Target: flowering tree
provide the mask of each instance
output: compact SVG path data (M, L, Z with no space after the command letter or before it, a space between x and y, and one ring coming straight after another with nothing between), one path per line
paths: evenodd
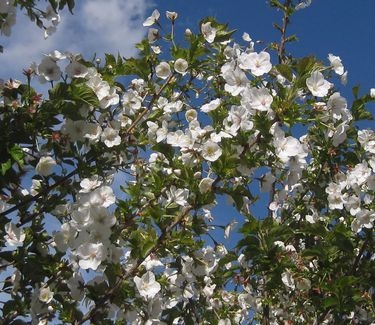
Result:
M346 73L339 57L330 54L325 62L313 57L295 58L286 51L286 44L295 38L287 35L288 22L295 11L308 5L308 1L300 2L271 0L271 5L283 13L280 42L259 49L246 33L238 44L232 38L234 32L210 17L202 20L197 31L186 29L183 40L174 29L177 12L166 12L169 33L162 34L160 14L156 9L144 23L149 29L147 38L137 45L139 57L126 59L107 54L104 61L85 61L81 55L54 51L24 72L25 82L10 80L1 87L0 137L1 195L0 208L2 292L0 296L3 324L48 323L81 324L238 324L375 324L374 292L375 276L374 248L375 133L358 122L373 118L364 105L373 99L370 93L360 96L357 88L353 89L354 99L350 105L333 82L339 78L345 83ZM226 197L239 218L219 225L212 208ZM240 239L232 248L221 245L221 238L230 234L237 222ZM41 95L33 89L38 81L49 86L48 95ZM262 210L252 208L257 201L266 202Z

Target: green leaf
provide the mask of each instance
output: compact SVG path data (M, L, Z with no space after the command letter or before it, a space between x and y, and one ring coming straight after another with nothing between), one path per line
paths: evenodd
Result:
M363 98L361 98L354 101L351 110L352 110L352 114L356 121L357 120L373 120L373 116L372 115L365 107L366 100Z
M293 77L293 73L291 68L288 65L284 64L279 64L275 66L277 67L276 68L281 75L289 81L292 81Z
M6 175L4 174L10 169L12 164L11 165L11 161L9 158L6 162L1 164L1 171L2 175Z
M14 145L9 152L12 158L18 163L20 167L23 167L24 163L23 157L24 159L24 153L22 149L17 145Z
M324 299L323 304L324 308L327 308L325 309L331 308L338 305L339 303L338 298L335 296L331 296Z
M126 59L122 67L121 68L121 74L128 75L137 75L142 78L146 80L147 80L150 73L152 72L150 68L150 64L147 60L146 58L134 59L136 58L128 58L130 59Z
M99 106L99 101L96 95L93 90L83 83L78 83L80 84L73 84L71 85L72 93L73 98L77 100L81 101L89 105L90 106Z
M228 41L231 37L237 30L235 29L230 31L223 30L225 31L218 30L220 31L217 31L214 41L217 42L223 42Z

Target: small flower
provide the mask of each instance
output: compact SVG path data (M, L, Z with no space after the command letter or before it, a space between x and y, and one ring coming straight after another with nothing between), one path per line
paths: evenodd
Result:
M93 244L95 243L85 243L78 247L76 254L79 258L79 266L83 269L89 269L96 270L101 263L106 257L106 253L104 245L101 243Z
M39 300L44 303L48 304L53 298L54 294L50 289L49 287L44 287L40 289L39 294Z
M178 13L176 12L166 11L166 15L168 19L170 19L173 23L178 17Z
M76 61L72 61L65 69L65 71L70 78L85 78L88 73L88 71L87 67L80 63Z
M172 185L169 190L166 191L167 199L167 204L174 203L181 206L185 206L188 204L187 200L189 196L189 191L188 189L184 189L176 188L176 186Z
M101 141L103 141L107 147L111 148L112 147L117 146L121 144L121 138L119 134L119 131L113 128L109 127L108 127L104 129L104 130L101 134Z
M211 26L211 22L206 22L201 25L201 31L203 35L207 42L212 43L214 40L215 39L217 30Z
M166 62L162 62L156 66L155 69L156 76L162 79L166 79L170 76L171 72L171 70L170 65Z
M325 81L323 74L320 72L316 71L312 73L310 77L306 79L306 84L313 96L322 97L326 96L327 95L329 90L332 86L332 84L326 80Z
M332 54L330 54L329 53L328 58L332 67L336 74L341 75L345 74L344 73L344 67L341 60L339 56L336 56Z
M207 113L216 109L220 106L221 102L222 101L218 98L214 100L213 100L206 104L205 104L201 107L201 111Z
M268 52L263 51L259 53L254 52L248 53L242 53L239 59L240 62L239 67L242 69L250 69L251 73L256 76L261 76L266 73L267 73L272 69L272 65L270 61L270 56Z
M174 64L174 70L179 73L183 75L185 74L188 67L188 62L184 59L180 58L176 60Z
M161 285L156 281L155 276L151 271L147 271L142 277L134 276L134 281L139 292L142 297L147 300L150 299L154 298L157 293L161 290Z
M201 154L204 159L212 162L216 161L221 155L222 154L222 150L218 144L212 141L208 141L203 145L202 149L202 153Z
M148 41L151 43L155 42L156 40L160 38L159 30L154 28L149 28L148 33Z
M370 94L371 98L375 98L375 88L371 88L370 90Z
M287 287L291 289L295 289L295 282L290 271L288 270L286 270L286 271L282 273L282 281L286 287Z
M35 169L36 169L36 174L43 176L47 176L51 174L52 174L52 170L55 165L56 165L56 162L52 157L46 156L42 157L41 157Z
M214 181L214 179L208 178L204 178L200 181L199 186L199 192L203 194L208 192L212 189L212 185Z
M186 111L185 116L186 120L189 122L193 121L197 119L197 111L194 109L190 109Z
M159 18L160 18L160 14L158 10L156 8L152 13L150 17L149 17L143 22L143 26L148 27L148 26L152 26L153 24L157 23Z
M4 238L7 242L8 245L13 246L22 246L24 239L25 241L26 236L23 229L18 227L14 224L10 222L9 222L5 225L4 229L6 233L6 234Z
M39 65L38 68L38 72L41 77L44 78L44 81L57 81L59 80L61 76L61 72L60 68L52 58L48 56L46 56ZM43 80L42 78L41 81Z

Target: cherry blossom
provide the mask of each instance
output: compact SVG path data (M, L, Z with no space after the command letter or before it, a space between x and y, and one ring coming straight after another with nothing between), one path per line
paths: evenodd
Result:
M160 14L158 10L156 8L152 13L152 15L146 19L143 23L143 27L144 26L146 27L151 26L158 22L159 18L160 18Z
M8 222L4 227L6 234L4 237L9 246L22 246L23 243L26 237L26 236L23 229L18 227L13 223L12 222Z
M35 168L36 174L43 176L47 176L53 173L53 169L56 165L56 162L52 157L48 156L44 156L40 158L38 163Z
M161 62L160 64L155 67L155 72L157 76L158 77L162 79L166 79L170 76L171 72L171 70L170 65L166 62Z
M188 69L188 62L184 59L180 58L176 60L174 64L174 70L179 73L181 74L185 74L187 69Z
M60 68L57 64L51 57L47 56L45 56L41 63L38 66L38 71L40 78L41 81L58 81L61 77L61 72Z
M202 23L201 27L201 31L203 35L207 42L212 43L214 40L215 39L217 30L210 25L213 23L209 22L205 22L207 23Z
M101 243L84 243L77 248L76 254L79 259L79 266L83 269L89 269L96 270L98 267L106 257L105 246Z
M157 293L161 290L161 285L156 281L155 276L151 271L148 271L140 277L136 276L134 277L134 281L138 290L140 295L146 300L154 298Z
M222 154L222 150L218 144L212 141L206 141L202 147L202 151L201 154L204 159L208 161L213 162L217 160Z
M329 81L325 80L323 75L322 73L318 71L314 71L309 78L306 79L306 84L313 96L322 97L323 97L327 95L329 90L332 86L332 85Z
M272 66L269 53L263 51L263 52L258 53L254 52L248 53L242 53L240 57L239 58L239 67L246 70L249 69L253 75L257 76L261 76L266 73L267 73L271 70Z

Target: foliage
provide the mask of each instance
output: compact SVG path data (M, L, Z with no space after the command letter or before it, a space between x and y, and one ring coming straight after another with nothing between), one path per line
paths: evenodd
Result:
M346 73L339 57L330 54L326 62L313 57L295 58L284 47L295 38L287 35L287 25L296 10L308 6L308 1L298 2L273 0L270 5L283 13L282 24L275 27L281 32L280 42L269 45L270 52L259 50L247 34L239 44L232 39L235 32L211 17L201 20L198 31L186 30L183 38L176 35L175 24L177 13L167 12L171 32L164 35L159 11L154 11L143 25L150 27L148 37L138 45L139 57L129 58L107 54L104 61L87 61L79 55L54 51L24 72L25 82L10 80L1 87L0 125L1 149L0 161L1 271L5 278L1 293L2 324L48 323L82 324L88 321L95 324L252 324L370 324L375 322L374 292L375 276L374 248L375 133L358 122L373 119L365 104L375 99L370 95L360 96L358 88L353 89L354 99L350 106L333 82L339 77L344 81ZM222 212L233 211L237 218L220 223L215 208L228 198L232 204ZM237 240L233 248L221 244L238 225ZM53 9L73 8L74 1L49 1ZM38 81L49 86L48 96L37 93ZM264 205L262 211L253 207L260 202ZM35 2L27 2L32 9Z

